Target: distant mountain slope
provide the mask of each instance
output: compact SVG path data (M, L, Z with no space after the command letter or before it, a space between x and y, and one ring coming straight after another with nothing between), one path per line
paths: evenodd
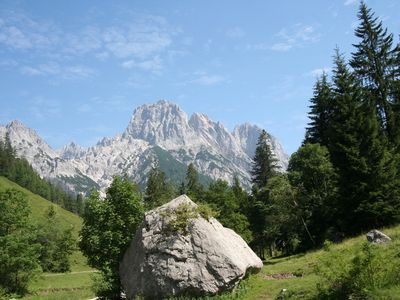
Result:
M69 228L73 225L74 230L73 230L75 237L78 237L78 233L82 226L82 219L78 216L47 200L35 194L13 182L4 177L0 176L0 191L12 188L16 189L20 191L26 195L31 209L31 215L34 221L45 221L44 212L53 204L59 217L61 223L64 228Z
M249 188L251 177L249 172L257 141L261 129L255 125L245 124L236 126L232 133L227 130L222 123L210 120L205 114L195 113L189 118L177 105L167 101L162 100L156 103L143 105L136 108L126 129L122 134L111 138L104 138L94 146L88 148L84 148L74 143L65 146L59 151L54 150L33 130L16 120L5 126L0 126L0 137L8 132L13 146L16 148L18 155L26 158L40 175L55 181L60 181L70 188L76 191L86 191L93 187L105 190L112 180L113 175L126 174L141 185L145 184L146 176L149 171L157 163L165 173L176 182L183 180L186 166L190 163L194 163L200 174L205 175L204 180L220 178L232 182L234 176L238 176L244 187ZM282 170L287 169L288 157L284 152L282 147L275 137L270 136L269 142Z

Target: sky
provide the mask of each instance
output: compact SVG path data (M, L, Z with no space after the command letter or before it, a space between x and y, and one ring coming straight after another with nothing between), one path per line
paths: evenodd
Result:
M337 46L349 59L355 42L354 30L358 25L357 15L359 0L252 1L239 0L99 1L42 1L0 0L0 125L16 119L33 129L55 150L72 141L86 147L91 146L103 137L115 135L124 131L136 106L164 99L177 103L189 116L194 112L206 113L213 121L219 121L232 131L235 125L247 122L260 126L279 139L288 155L300 147L308 121L307 112L316 79L324 71L331 72L333 51ZM400 0L366 0L367 4L398 41L400 30Z

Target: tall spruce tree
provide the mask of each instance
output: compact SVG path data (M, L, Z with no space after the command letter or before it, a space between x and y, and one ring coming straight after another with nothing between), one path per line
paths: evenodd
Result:
M187 195L194 201L198 201L202 200L204 189L203 185L200 183L199 178L198 172L195 167L193 163L189 163L186 174L186 183L185 187Z
M153 167L149 173L146 187L145 191L144 200L145 209L148 210L154 208L163 204L167 202L172 199L175 193L173 186L169 183L165 174L159 167Z
M376 116L376 108L372 108L368 106L363 106L363 113L364 121L362 122L363 128L360 149L360 155L367 168L363 181L364 188L362 196L354 215L357 221L359 231L392 224L399 221L400 211L400 194L399 153L395 152L390 145L387 136L381 134L379 122Z
M271 177L276 174L277 168L278 168L276 164L277 160L274 156L272 152L268 143L268 135L266 131L262 130L258 139L255 155L253 159L253 163L251 172L253 185L257 188L260 189L264 188Z
M381 131L389 136L389 141L394 142L397 138L395 135L397 131L395 127L400 124L395 124L395 118L393 114L393 105L395 101L393 98L393 89L396 78L396 48L392 48L393 40L393 35L388 33L386 28L384 28L381 21L376 18L370 8L367 7L363 0L360 5L358 16L360 24L355 31L355 35L361 39L358 44L352 45L357 49L352 55L350 63L355 73L363 86L369 93L365 95L365 99L371 107L377 107L376 111Z
M268 202L268 194L265 189L269 181L277 172L276 157L275 159L267 141L268 139L268 135L264 129L259 135L251 172L253 187L252 186L253 194L250 200L248 215L248 218L250 222L250 227L253 233L254 239L251 246L257 251L259 256L263 259L266 246L270 246L269 239L264 233L267 225L266 214L266 209ZM270 254L272 254L271 246L270 249Z
M362 117L361 104L361 92L360 87L349 70L345 61L338 49L336 49L334 58L333 79L331 120L329 126L329 143L328 147L332 162L338 173L339 189L339 193L336 218L338 226L342 232L347 231L353 222L354 212L361 200L365 195L365 178L368 171L365 162L360 153L362 139L366 137L360 133L365 130L363 124L364 118Z
M306 130L305 140L304 143L318 143L322 145L327 146L328 142L328 134L327 134L330 118L332 99L331 87L328 81L327 74L323 73L322 77L318 79L314 87L314 94L312 99L311 97L311 103L310 108L311 110L308 115L311 121L308 125L309 125Z

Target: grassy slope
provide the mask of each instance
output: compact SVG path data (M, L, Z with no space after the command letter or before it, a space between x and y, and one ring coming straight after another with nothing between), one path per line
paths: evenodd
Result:
M366 241L365 233L358 237L346 240L342 243L332 246L329 252L321 250L311 252L288 257L278 258L268 260L260 273L250 278L245 285L245 294L239 298L248 299L276 299L282 289L287 290L285 299L311 299L317 295L317 284L321 279L315 269L319 261L335 255L343 256L347 260L351 260L354 256L355 251ZM379 246L383 255L389 258L400 260L400 257L395 255L399 245L400 235L400 225L394 227L381 230L393 239L392 244L387 246ZM400 285L378 290L374 299L400 299ZM299 277L287 279L271 279L271 274L286 274L297 274Z
M85 299L95 297L90 290L91 280L90 276L93 271L87 264L85 259L80 251L75 251L71 258L71 273L57 274L46 273L35 282L32 283L30 288L33 295L25 297L27 299ZM43 214L52 203L45 199L21 187L15 183L5 178L0 176L0 191L10 188L13 188L22 191L28 198L32 213L31 216L34 222L39 222L44 220ZM76 215L56 205L55 205L59 218L63 226L67 228L72 225L74 229L74 234L77 239L82 223L82 219Z

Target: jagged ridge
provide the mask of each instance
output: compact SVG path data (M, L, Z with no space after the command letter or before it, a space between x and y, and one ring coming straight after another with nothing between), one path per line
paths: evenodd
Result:
M88 148L84 148L74 143L70 143L59 150L54 150L33 130L28 128L18 121L14 121L5 126L0 126L0 135L4 136L8 132L13 145L16 149L19 156L26 158L39 173L43 177L64 182L69 188L80 191L88 189L93 186L99 187L103 190L110 184L113 175L126 174L139 183L144 184L147 172L162 159L165 159L160 166L177 181L184 178L184 166L193 162L201 174L214 179L221 178L231 182L234 175L238 176L245 187L250 188L250 176L249 172L257 141L261 129L254 125L247 124L237 125L232 133L227 130L222 123L212 121L205 114L195 113L189 118L177 105L161 99L158 103L143 105L136 108L126 129L123 133L112 138L104 138L94 146ZM288 158L279 142L274 137L270 136L269 142L282 170L286 170Z

